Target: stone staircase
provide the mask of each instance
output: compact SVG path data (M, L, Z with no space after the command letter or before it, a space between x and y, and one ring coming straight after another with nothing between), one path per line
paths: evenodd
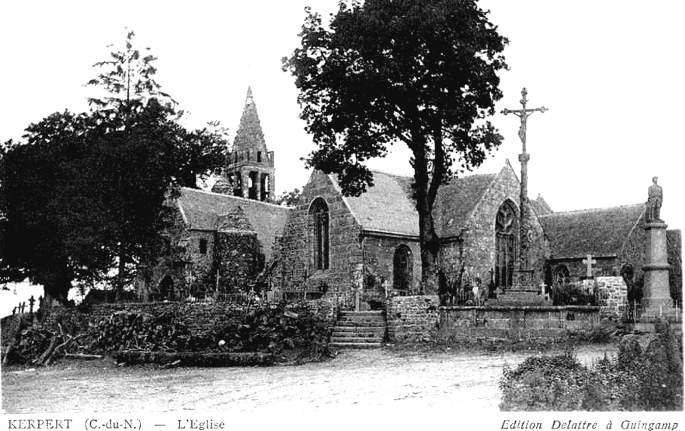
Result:
M331 336L330 343L331 347L340 348L355 348L359 349L368 348L377 348L381 347L385 337L386 327L386 319L383 311L342 311Z

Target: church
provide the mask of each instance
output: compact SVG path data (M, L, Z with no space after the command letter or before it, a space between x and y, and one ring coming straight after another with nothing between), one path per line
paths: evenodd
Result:
M374 185L359 197L343 197L335 176L314 170L293 208L273 204L276 178L275 155L267 149L251 89L249 89L234 143L221 176L210 191L183 188L173 205L176 210L176 228L169 234L165 253L139 282L138 293L141 300L229 297L251 289L274 299L301 299L334 298L343 309L353 309L360 300L365 308L382 308L387 297L426 294L422 289L418 215L411 194L411 178L374 170ZM433 214L440 245L438 264L443 284L480 285L484 291L504 291L513 286L522 236L528 248L528 265L533 275L531 283L543 293L552 287L603 276L622 276L627 284L640 285L645 258L646 204L640 203L609 208L554 212L541 196L527 201L521 230L521 182L508 160L499 172L454 178L439 190ZM681 236L679 230L667 231L672 295L679 301L682 288Z

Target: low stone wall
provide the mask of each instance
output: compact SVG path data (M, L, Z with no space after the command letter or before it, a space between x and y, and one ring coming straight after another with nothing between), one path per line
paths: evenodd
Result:
M602 317L609 317L618 318L624 315L628 306L627 297L627 287L622 277L618 276L603 276L593 279L583 280L582 283L584 288L591 292L596 282L601 303L600 313Z
M386 309L388 337L391 342L400 342L429 341L434 340L438 330L438 323L439 317L438 310L439 300L437 295L420 295L416 296L398 296L390 297L387 302Z
M599 307L582 306L451 306L439 308L439 329L437 335L438 342L444 344L467 341L498 341L502 340L513 341L548 340L562 337L572 332L588 332L599 325L600 320Z

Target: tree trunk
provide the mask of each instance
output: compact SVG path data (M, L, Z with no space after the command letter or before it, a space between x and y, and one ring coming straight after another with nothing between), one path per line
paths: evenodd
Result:
M432 210L427 206L425 201L421 206L417 201L417 209L419 213L420 240L422 272L422 288L420 293L427 294L437 294L438 289L437 276L437 263L439 248L439 239L435 231Z
M71 288L71 279L65 276L47 279L43 282L44 289L44 306L48 311L54 306L55 302L61 305L66 305L68 301L68 295Z
M437 278L437 261L439 249L439 239L436 233L432 213L437 188L429 187L431 180L428 171L428 164L424 145L415 145L414 158L414 176L416 191L416 208L419 215L419 228L421 255L422 273L422 284L420 293L425 294L437 294L438 287Z
M115 301L118 303L123 302L123 294L125 275L126 266L124 257L123 246L120 246L118 268L118 275L115 282Z

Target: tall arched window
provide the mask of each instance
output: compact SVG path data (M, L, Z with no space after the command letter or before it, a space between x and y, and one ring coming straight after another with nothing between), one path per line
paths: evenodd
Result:
M329 213L328 206L324 199L320 198L316 198L311 204L309 212L312 219L314 251L314 262L316 269L329 269Z
M411 250L408 246L402 244L396 248L393 261L393 284L394 289L406 291L410 288L413 275L413 262Z
M497 213L495 224L496 244L495 285L503 287L511 287L513 284L513 273L516 261L517 239L518 224L516 212L514 205L511 201L506 201L500 207Z

